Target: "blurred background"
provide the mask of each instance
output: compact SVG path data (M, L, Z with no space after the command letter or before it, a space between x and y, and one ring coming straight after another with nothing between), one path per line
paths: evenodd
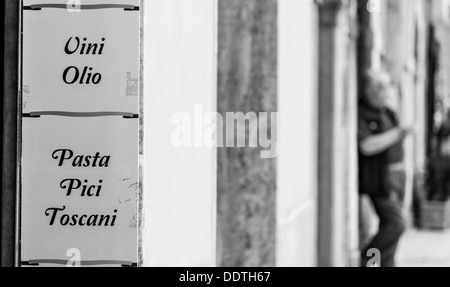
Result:
M280 113L279 156L276 161L259 161L254 155L219 149L218 197L219 231L219 263L224 266L272 266L359 266L360 252L376 234L378 220L368 197L358 194L358 166L357 127L358 102L362 94L363 76L367 70L379 69L387 71L393 77L389 95L389 107L398 115L400 123L416 123L417 133L403 142L406 183L402 209L407 222L407 231L401 239L396 257L398 266L450 266L450 213L448 199L449 162L443 147L448 136L445 131L450 105L450 58L447 52L450 44L450 0L368 0L268 1L219 1L219 110L230 111L230 101L236 104L231 109L274 109ZM249 76L247 91L236 91L236 83L244 85ZM242 94L241 102L229 98L230 94ZM231 75L240 75L248 73L246 77L230 80Z

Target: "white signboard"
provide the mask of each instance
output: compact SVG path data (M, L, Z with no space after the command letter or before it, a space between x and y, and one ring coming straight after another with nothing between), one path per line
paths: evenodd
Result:
M128 266L137 263L138 121L139 21L138 1L133 0L117 1L81 1L81 6L69 7L80 10L74 11L67 10L67 1L29 1L24 2L23 31L23 96L22 187L21 260L24 265L85 265L100 266L109 265Z
M66 9L56 8L35 8L46 5L24 6L40 10L25 10L23 20L23 74L24 96L24 112L47 110L52 110L56 111L67 110L78 112L105 110L137 112L137 85L139 58L139 11L127 11L123 8L107 8L112 1L103 1L85 0L80 3L104 3L103 9L84 9L79 12L70 12ZM138 5L137 1L128 1L124 3ZM60 1L62 6L66 6L66 1ZM33 3L38 1L24 1ZM45 3L54 1L40 1Z

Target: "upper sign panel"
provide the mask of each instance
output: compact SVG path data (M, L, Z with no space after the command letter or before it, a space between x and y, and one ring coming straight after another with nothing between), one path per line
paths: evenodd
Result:
M42 6L38 4L67 4L67 1L41 1L27 0L24 5L39 5L31 8L44 7L39 10L24 10L23 45L23 80L24 112L47 111L91 112L104 111L115 111L137 113L139 58L139 11L128 11L122 8L107 8L99 6L94 9L83 9L78 12L56 7ZM95 1L95 3L81 1L81 5L115 4L138 5L138 1L128 1Z

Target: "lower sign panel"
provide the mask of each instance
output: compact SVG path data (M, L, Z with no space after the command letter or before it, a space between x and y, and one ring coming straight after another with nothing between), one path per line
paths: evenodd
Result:
M50 265L54 264L85 265L130 265L137 263L137 218L138 162L138 121L134 119L125 119L121 117L79 118L51 117L25 118L23 124L21 251L22 262L29 264Z

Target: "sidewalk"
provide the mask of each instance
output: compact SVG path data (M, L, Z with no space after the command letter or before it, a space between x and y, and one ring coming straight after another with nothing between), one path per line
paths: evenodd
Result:
M397 261L399 267L450 267L450 230L438 231L428 230L418 231L420 230L410 229L403 237L400 243L398 252Z

